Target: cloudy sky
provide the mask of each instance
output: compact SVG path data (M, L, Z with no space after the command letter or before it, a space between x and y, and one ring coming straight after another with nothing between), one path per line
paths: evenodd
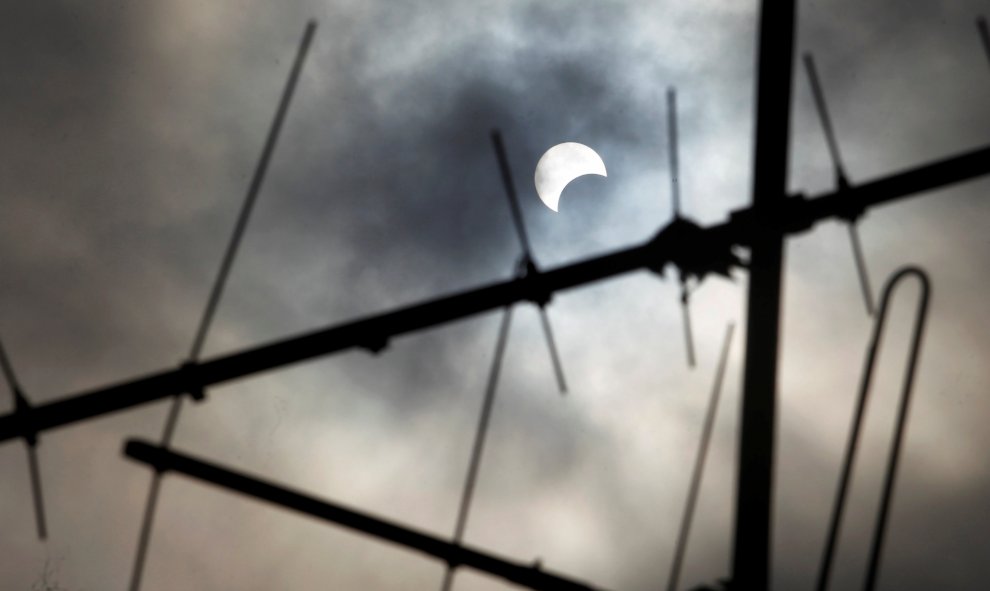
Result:
M29 397L37 403L176 365L185 357L307 18L320 21L314 44L205 350L206 358L509 276L518 250L487 132L503 130L538 262L546 267L644 241L671 217L663 93L679 88L683 210L702 224L716 223L750 202L756 2L355 1L57 2L7 5L0 23L0 119L0 334ZM686 368L675 282L642 272L558 294L549 308L572 392L559 397L534 308L522 304L516 311L466 542L610 589L655 589L665 582L721 339L728 322L742 322L746 277L707 279L693 298L698 368ZM206 403L186 407L175 447L443 536L450 536L498 324L497 312L398 339L378 357L357 350L214 387ZM975 589L990 577L990 468L987 464L990 369L988 179L981 179L871 211L859 227L875 288L901 264L919 264L931 272L934 294L880 582L884 589ZM850 178L861 182L990 143L990 70L973 22L986 3L824 0L799 6L797 47L814 52ZM869 331L844 226L831 221L787 242L776 469L773 578L776 589L812 588ZM440 584L444 566L417 554L180 477L168 476L164 485L143 589L431 589ZM8 589L29 589L45 580L72 591L126 588L150 472L119 453L125 437L158 438L168 403L163 401L47 433L40 450L51 538L36 540L23 444L0 445L0 578ZM906 286L896 302L836 565L835 589L861 582L916 288ZM682 582L687 587L729 574L742 337L738 332ZM834 179L806 81L799 70L794 86L790 188L812 195L831 191ZM530 179L542 151L562 141L581 141L601 153L610 176L584 178L567 188L556 215L538 201ZM503 582L466 570L457 575L456 589L502 589Z

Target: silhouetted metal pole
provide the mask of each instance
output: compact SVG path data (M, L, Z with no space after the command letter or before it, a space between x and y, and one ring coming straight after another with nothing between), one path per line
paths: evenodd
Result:
M755 147L753 186L753 209L759 229L751 238L751 246L744 377L741 418L732 585L734 591L764 591L769 587L777 367L784 230L779 219L786 193L786 183L795 9L795 0L763 0L760 13L756 97Z
M123 453L131 458L150 465L160 472L175 471L260 500L314 517L430 555L444 561L452 567L462 565L477 569L533 589L551 591L593 591L591 586L543 570L538 563L531 565L520 564L460 545L451 543L424 532L312 497L296 491L183 454L176 453L138 440L128 440Z
M704 228L692 225L690 234L677 238L663 231L649 242L543 271L539 273L436 298L231 353L201 362L72 394L20 411L0 415L0 442L51 429L191 391L352 348L381 349L391 337L415 332L523 301L534 301L546 295L645 268L658 272L684 249L699 249L708 255L736 244L748 246L754 237L765 230L754 206L732 212L729 221ZM849 210L862 210L990 173L990 145L838 191L811 198L796 195L781 202L780 222L788 234L804 233L821 220L848 217Z

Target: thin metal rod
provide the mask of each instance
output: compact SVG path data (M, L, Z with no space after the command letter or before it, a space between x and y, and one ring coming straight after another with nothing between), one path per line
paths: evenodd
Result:
M28 443L26 448L29 466L30 478L33 502L35 510L36 522L39 539L44 540L47 538L47 532L43 493L39 462L37 455L37 448L35 444Z
M41 432L188 392L191 382L203 388L354 348L368 348L369 337L384 339L415 333L519 302L534 300L534 291L553 294L642 269L658 270L684 248L683 242L662 231L649 241L545 270L535 278L515 278L425 300L372 315L321 328L224 355L197 364L192 378L182 370L171 368L79 392L70 393L21 413L14 412L0 415L0 442L23 436L28 428ZM819 221L844 217L850 203L863 208L879 206L898 199L936 194L929 191L990 173L990 145L843 190L809 198L793 195L778 219L791 235L806 232ZM709 245L751 244L765 229L753 206L732 212L729 221L698 229L697 238Z
M467 474L465 480L454 532L453 543L460 544L463 540L485 444L492 409L512 318L512 307L506 307L503 312L498 334L495 350L488 378L473 445ZM449 591L453 578L453 567L447 567L441 589L445 591Z
M886 317L888 303L894 288L900 280L909 275L916 275L922 283L922 293L919 305L910 359L907 367L902 398L902 408L911 388L928 300L929 282L923 271L914 267L907 267L896 272L888 281L882 293L880 306L867 352L846 449L842 463L838 486L816 586L817 591L825 591L828 587L835 550L839 535L853 466L856 458L868 393L869 393Z
M988 32L988 26L985 17L981 16L976 19L977 28L983 44L983 47L987 56L988 60L990 60L990 32Z
M0 339L0 368L2 368L3 374L13 397L15 397L15 406L16 404L16 397L21 392L19 383L2 341Z
M681 214L681 209L679 185L678 142L676 89L671 87L667 90L668 148L670 169L671 189L671 194L673 213L674 218L680 218Z
M835 172L839 191L850 187L844 169L837 141L831 121L812 53L805 53L803 60L819 117L826 139ZM869 278L856 227L854 221L849 221L849 234L866 309L869 316L873 316L873 301Z
M152 531L157 508L157 504L162 478L161 472L155 471L148 490L139 538L132 568L129 589L135 590L140 588Z
M561 362L556 345L555 340L549 320L547 311L543 307L539 307L539 312L542 326L546 339L550 356L554 369L559 391L563 395L567 393L567 386Z
M517 584L539 590L588 591L592 588L587 585L543 570L538 565L530 566L512 562L459 544L454 544L422 532L301 493L273 483L183 454L178 453L137 440L129 440L125 445L124 454L136 460L148 464L160 471L174 471L261 500L415 550L437 558L452 566L464 565L505 579Z
M247 224L253 207L261 188L298 80L316 28L316 21L310 20L307 24L290 73L289 78L281 97L258 163L253 174L245 200L223 259L190 351L189 359L197 359L205 342L206 337Z
M680 299L684 331L687 361L689 367L694 368L696 364L692 327L690 313L690 295L688 289L686 278L682 275L680 280L681 290L681 294Z
M678 156L679 148L677 117L676 89L670 86L667 91L667 109L668 147L671 185L671 193L673 217L675 221L681 218L681 203L679 185L679 160ZM680 271L681 305L688 367L695 368L695 356L689 306L689 296L686 276Z
M157 507L157 501L161 484L162 474L157 471L153 473L147 497L132 570L129 590L137 591L140 587L154 523ZM174 396L164 427L161 442L162 447L170 446L181 408L182 396Z
M497 129L492 131L491 135L508 201L523 253L522 267L528 272L532 273L536 272L535 263L525 226L504 144L500 133ZM554 367L558 388L561 394L565 394L567 390L561 362L560 361L547 314L542 302L537 302L540 308L540 315L544 333L552 363Z
M872 291L864 255L862 249L856 224L850 222L847 226L851 243L865 306L868 315L873 316L874 312Z
M293 63L287 83L283 90L278 106L236 223L191 346L189 358L193 362L199 358L242 238L262 185L307 54L316 28L316 21L309 20ZM142 523L135 561L132 571L130 591L139 591L145 560L153 526L161 474L156 472L153 476ZM171 443L183 405L183 396L175 396L172 401L163 431L161 446L168 447Z
M39 539L43 540L47 539L47 531L41 475L37 453L37 436L33 434L24 438L29 468L29 477L32 494L32 498L36 520L36 526ZM29 407L27 401L22 391L15 372L1 340L0 341L0 366L11 393L15 409L15 415L18 411L25 412Z
M813 57L811 53L805 53L803 59L820 121L826 137L827 143L840 189L848 184L834 131L818 76Z
M930 290L930 284L927 274L918 268L909 268L903 270L891 280L891 285L885 290L883 304L885 308L894 284L902 278L912 275L918 279L921 286L921 296L916 315L912 339L912 344L903 384L891 454L888 462L870 556L865 587L865 591L873 591L877 581L890 508L892 504L894 487L907 421L914 379L926 321Z
M695 508L699 494L707 455L715 422L724 375L731 346L734 325L730 323L727 327L720 358L703 427L695 464L674 556L667 587L668 591L676 591L679 581L684 556L685 556Z
M533 260L531 246L525 226L524 221L515 188L510 167L504 146L500 131L496 129L491 131L491 136L496 154L503 183L508 199L513 220L524 256L529 260Z

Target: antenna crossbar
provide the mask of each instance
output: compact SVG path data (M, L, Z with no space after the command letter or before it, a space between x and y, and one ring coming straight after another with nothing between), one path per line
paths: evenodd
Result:
M381 340L426 329L524 301L533 301L541 293L562 291L644 268L659 272L679 252L697 247L695 240L703 242L703 250L719 245L727 250L733 245L750 246L751 237L767 230L754 216L754 206L735 211L728 222L706 227L677 239L663 232L642 244L551 269L393 310L178 368L68 396L20 412L0 415L0 442L23 436L24 432L44 431L187 392L194 387L202 388L351 348L376 349ZM990 173L990 145L970 152L816 198L792 197L784 200L774 219L788 235L806 231L818 222L833 218L844 219L850 210L865 209Z

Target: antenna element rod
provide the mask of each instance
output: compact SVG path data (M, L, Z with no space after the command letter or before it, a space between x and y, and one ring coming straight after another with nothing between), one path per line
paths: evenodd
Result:
M700 487L709 446L717 412L724 375L730 350L734 326L731 322L727 327L720 359L703 428L687 500L669 579L667 591L676 591L679 581L682 564L686 550L696 504L700 491Z
M506 307L503 312L497 339L495 351L486 388L466 478L464 486L453 539L453 544L461 544L466 526L485 443L492 408L497 388L499 375L507 341L512 315L512 307ZM445 573L442 588L445 591L449 590L453 579L453 568L449 566Z
M316 28L316 21L309 20L290 72L289 78L281 96L275 115L249 186L247 193L199 324L190 351L189 358L192 362L199 358L215 313L255 202L261 188L298 80ZM155 514L161 475L156 472L153 477L145 509L130 586L130 591L139 591L144 564ZM162 447L170 446L181 411L183 400L182 396L174 396L163 430Z
M671 195L674 219L679 218L681 214L679 186L678 141L677 115L676 90L671 86L667 91L668 140L668 147L670 167L671 189Z

